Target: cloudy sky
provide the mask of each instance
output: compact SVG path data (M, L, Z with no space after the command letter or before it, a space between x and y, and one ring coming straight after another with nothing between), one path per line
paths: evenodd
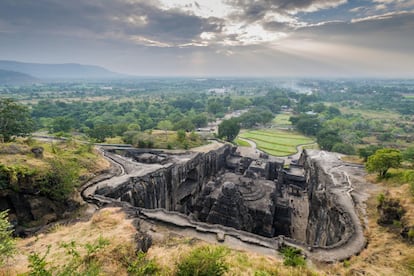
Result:
M117 72L149 76L271 76L382 77L414 77L414 0L255 0L56 0L0 0L0 59L47 63L76 63L100 65Z

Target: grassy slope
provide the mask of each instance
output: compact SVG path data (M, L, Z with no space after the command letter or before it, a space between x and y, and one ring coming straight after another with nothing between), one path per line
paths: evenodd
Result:
M293 124L289 121L291 114L285 113L281 113L277 115L276 116L272 121L273 124L284 126L289 126Z
M407 212L404 216L403 221L408 225L414 225L414 198L410 192L408 183L403 185L387 181L377 183L378 190L372 192L371 196L367 202L368 227L365 231L368 241L368 247L357 256L353 256L349 261L349 265L345 265L341 263L331 266L321 266L320 268L324 270L331 275L414 275L414 248L413 244L408 243L401 238L400 234L401 228L394 226L389 226L385 227L377 224L378 215L377 208L377 195L381 193L389 193L390 197L399 199L403 207ZM375 182L375 176L368 177L371 182Z
M293 154L297 152L297 146L301 145L314 143L313 140L300 134L288 131L280 130L267 129L265 130L253 130L245 132L240 134L240 137L244 138L249 139L255 142L258 148L263 151L272 155L279 156L285 156Z
M246 147L250 147L250 144L247 142L238 138L237 138L233 141L239 146Z
M390 195L400 199L407 212L405 219L408 225L414 225L414 201L407 184L401 185L386 183L378 183L379 190L373 192L367 203L368 227L365 231L369 242L367 248L358 255L353 257L345 263L339 263L331 265L323 264L316 264L316 268L293 268L284 266L278 257L264 256L250 252L232 250L228 250L225 259L230 268L226 275L255 275L255 273L264 273L260 275L412 275L413 270L409 271L410 266L414 267L414 247L401 239L398 228L392 227L381 227L376 222L378 215L376 209L377 202L376 195L385 190L389 191ZM126 275L126 268L122 261L126 257L133 257L133 249L135 230L131 223L119 209L107 209L100 210L91 220L84 222L79 222L73 225L53 227L48 233L18 241L19 253L9 266L0 271L0 275L5 274L13 275L28 271L27 255L32 252L44 253L47 249L47 245L51 245L51 250L46 261L51 265L62 265L65 260L64 250L60 246L61 242L69 242L73 240L78 244L91 243L101 236L108 239L111 243L103 251L98 253L97 258L102 264L103 275ZM167 231L161 226L154 225L157 235L153 245L148 252L148 258L155 260L160 268L160 275L174 275L177 263L191 250L207 243L194 239L186 238ZM370 180L375 180L372 176Z
M134 236L136 232L130 220L126 219L124 213L117 209L113 208L109 208L100 211L93 216L92 219L86 222L79 222L75 224L67 226L57 226L51 229L48 233L24 239L18 240L17 244L18 252L17 256L10 262L8 267L0 268L0 275L15 275L28 272L28 254L36 252L43 256L50 245L50 251L46 259L49 268L62 265L67 261L68 257L61 245L73 241L78 245L82 245L95 242L100 236L111 241L104 251L98 253L97 259L104 264L103 269L104 275L127 275L126 269L122 264L122 257L134 256ZM84 249L80 252L83 254Z
M47 160L59 157L61 158L78 162L83 172L89 171L92 172L109 167L109 163L104 159L93 149L89 150L88 145L82 145L72 141L64 141L44 142L28 139L20 139L16 141L8 143L0 143L0 153L1 163L7 166L20 165L41 170L45 170L48 166ZM44 150L42 159L35 158L33 153L31 152L31 148L42 147Z

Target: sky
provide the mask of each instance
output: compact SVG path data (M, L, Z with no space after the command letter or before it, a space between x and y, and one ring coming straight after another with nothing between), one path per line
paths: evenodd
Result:
M141 76L226 76L279 77L355 77L414 78L414 0L254 0L65 0L0 0L0 59L44 63L76 63L98 65L117 72Z

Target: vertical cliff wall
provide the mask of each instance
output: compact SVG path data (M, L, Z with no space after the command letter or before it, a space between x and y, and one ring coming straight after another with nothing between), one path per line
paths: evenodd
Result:
M94 193L128 202L137 207L141 207L149 209L164 208L170 211L178 211L187 214L192 211L191 209L195 202L196 198L209 178L213 177L221 170L225 168L226 157L229 155L232 147L229 144L207 153L194 153L178 156L174 162L164 164L162 168L142 176L132 176L126 179L124 183L120 183L110 189L106 187L97 189Z
M346 242L355 232L355 225L351 218L354 212L352 199L348 192L350 185L347 173L341 161L332 153L328 153L316 151L304 151L299 162L304 166L306 180L308 187L309 211L308 222L306 232L306 243L313 246L327 247Z

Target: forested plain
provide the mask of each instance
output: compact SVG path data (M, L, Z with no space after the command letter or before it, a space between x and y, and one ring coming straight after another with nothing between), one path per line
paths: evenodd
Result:
M413 273L414 261L410 246L414 241L414 229L411 208L414 189L414 81L404 80L334 80L212 79L139 79L127 81L42 83L24 86L0 86L0 153L2 158L0 166L0 191L8 189L19 191L21 183L32 184L37 193L52 200L65 202L72 196L75 189L94 172L103 169L92 143L127 143L136 147L178 149L188 149L208 142L209 137L250 146L242 137L255 139L265 144L287 146L296 139L300 145L315 141L320 149L347 154L352 162L366 162L366 170L373 173L366 177L381 186L386 192L378 192L368 203L368 214L371 222L370 245L366 251L369 256L376 250L380 265L389 260L389 248L382 249L388 242L402 246L407 242L408 249L393 259L407 258L394 263ZM205 256L196 249L188 257L190 261L199 255L203 259L215 254L221 258L225 255L228 263L222 270L239 269L241 255L221 248L208 248ZM144 255L136 257L132 254L126 262L123 254L120 263L130 272L159 270L158 264ZM89 255L79 257L56 269L63 272L94 268ZM351 271L368 263L363 252L362 257L355 257L328 269L336 272ZM45 261L48 251L42 256L35 252L30 255L31 271L49 271ZM245 266L252 270L270 273L284 271L284 266L275 267L273 263L268 267L251 262ZM93 255L110 244L107 239L100 237L95 241L87 241L86 249L94 248ZM390 221L382 221L376 210L388 210L396 206L398 218ZM288 265L288 258L284 255L286 266L298 265L297 275L309 273L302 258ZM34 138L40 136L55 136L67 138L59 142L41 142ZM32 149L41 147L45 159L35 159ZM75 248L82 246L73 242L61 245L78 254ZM106 219L93 219L90 228L95 229L100 220L107 220L112 217L105 215ZM174 263L179 269L189 269L184 260ZM272 149L270 153L284 153L284 148ZM238 261L228 260L235 253ZM405 240L400 239L401 233L406 233ZM10 224L4 224L5 231L10 228ZM2 213L0 219L6 217L7 213Z
M128 81L52 83L18 87L0 87L0 97L5 98L12 98L28 107L33 124L32 129L38 131L45 131L63 136L80 135L97 142L103 142L110 137L120 137L119 141L138 145L138 137L155 129L193 132L209 126L229 113L241 110L248 112L239 114L237 122L242 129L265 127L273 127L272 119L278 114L283 113L288 115L293 126L305 135L316 137L321 148L354 155L358 149L371 144L402 149L408 148L414 137L414 85L413 81L395 80L294 80L252 79L140 79Z

